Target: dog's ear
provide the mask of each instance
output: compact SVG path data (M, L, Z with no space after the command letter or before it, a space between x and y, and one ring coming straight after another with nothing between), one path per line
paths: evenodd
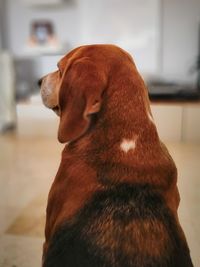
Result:
M59 92L59 105L61 113L60 114L60 123L58 133L58 140L62 143L73 141L80 137L86 132L89 127L90 123L90 118L91 114L96 113L100 110L102 102L102 94L106 84L106 80L104 72L105 71L96 65L88 58L84 57L73 62L66 70L63 76Z

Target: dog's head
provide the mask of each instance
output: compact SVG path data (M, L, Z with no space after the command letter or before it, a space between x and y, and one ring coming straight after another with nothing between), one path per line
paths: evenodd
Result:
M84 134L87 130L89 128L92 114L98 113L102 106L104 92L108 90L109 84L111 77L111 73L116 73L121 65L128 63L135 66L130 55L118 47L111 45L87 45L75 49L61 59L57 64L58 70L45 76L41 81L41 93L44 105L56 112L59 117L60 115L60 123L58 133L58 140L63 143L75 140ZM123 81L123 76L121 80Z

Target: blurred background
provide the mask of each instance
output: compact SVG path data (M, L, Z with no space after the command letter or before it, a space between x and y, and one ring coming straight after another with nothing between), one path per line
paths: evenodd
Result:
M54 70L59 59L68 52L79 45L97 43L112 43L120 46L129 52L133 57L140 72L148 87L152 111L160 137L167 145L177 165L179 174L178 183L182 201L179 210L180 220L186 234L195 267L200 266L199 254L200 246L200 194L199 190L200 156L200 0L58 0L0 0L0 197L0 267L31 267L40 266L42 249L46 201L48 192L59 165L61 152L64 147L57 142L58 120L53 112L43 107L37 86L37 82L40 77Z

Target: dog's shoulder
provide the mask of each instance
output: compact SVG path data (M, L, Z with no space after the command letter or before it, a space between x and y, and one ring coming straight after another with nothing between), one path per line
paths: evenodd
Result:
M105 190L97 192L93 197L73 219L73 221L65 222L55 234L50 245L44 264L45 267L62 267L66 266L71 267L119 267L123 266L130 267L159 267L164 266L169 267L184 267L192 266L189 255L189 251L173 215L158 192L148 185L136 185L120 184L116 186L111 186Z

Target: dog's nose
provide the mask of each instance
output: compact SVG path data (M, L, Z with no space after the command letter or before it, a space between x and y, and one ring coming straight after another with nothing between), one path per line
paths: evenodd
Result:
M37 83L40 88L42 83L43 78L40 78Z

